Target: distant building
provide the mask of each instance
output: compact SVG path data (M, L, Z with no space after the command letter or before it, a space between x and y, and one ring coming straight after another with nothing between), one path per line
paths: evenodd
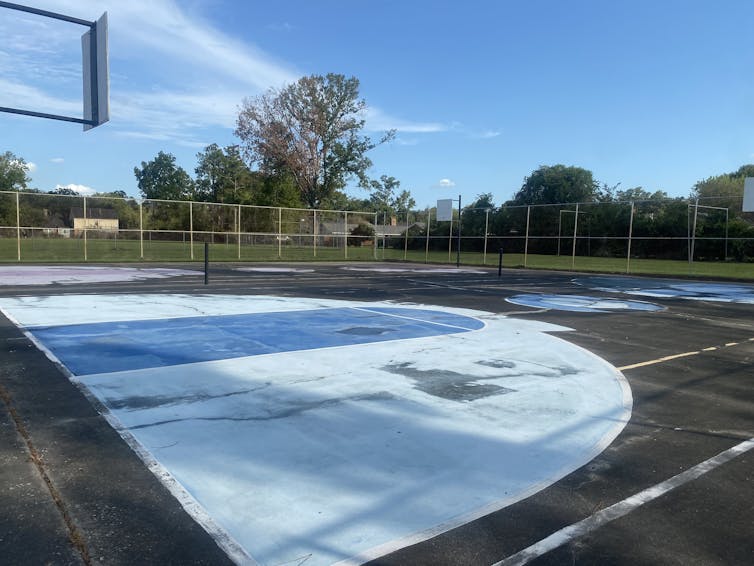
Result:
M74 234L77 234L84 230L116 231L119 230L119 221L116 211L112 209L100 208L86 208L86 215L83 208L72 208L70 214L71 222L73 226Z

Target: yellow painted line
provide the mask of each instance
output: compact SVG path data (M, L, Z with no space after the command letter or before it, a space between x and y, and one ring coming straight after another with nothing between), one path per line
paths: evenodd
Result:
M724 346L716 347L709 347L701 350L682 353L663 357L630 365L620 367L616 368L620 371L623 371L637 368L656 364L680 358L692 356L700 354L704 352L714 351L718 349L740 345L740 342L728 342ZM748 341L754 341L754 338L749 338Z
M660 358L617 368L618 370L623 371L640 367L642 367L680 358L696 355L700 353L700 351L692 351L694 352L689 352L667 356Z

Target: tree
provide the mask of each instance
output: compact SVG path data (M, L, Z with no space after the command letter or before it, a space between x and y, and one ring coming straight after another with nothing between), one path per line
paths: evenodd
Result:
M301 194L302 201L311 207L318 207L324 201L343 189L351 178L356 177L363 188L370 188L366 172L372 163L365 153L382 143L393 138L394 132L388 132L377 142L359 134L365 125L363 114L366 107L365 101L359 98L359 81L354 77L348 78L339 74L306 76L280 90L272 89L257 98L244 100L237 122L235 133L242 141L246 157L264 172L271 173L287 170L292 176Z
M601 195L598 184L593 178L592 172L582 168L558 164L553 166L541 166L525 179L521 188L514 197L512 204L519 204L524 205L587 202L592 202L600 199Z
M183 168L175 165L176 158L171 154L160 151L153 161L141 162L141 168L135 166L134 171L139 189L143 197L147 199L178 200L189 200L195 190L193 181Z
M239 146L229 146L223 149L214 143L206 147L204 151L197 154L198 163L195 169L196 179L196 200L237 204L250 202L252 198L252 174L242 159Z
M754 176L754 165L744 165L735 172L711 177L698 182L693 187L691 193L691 199L699 199L701 205L715 206L727 208L735 215L740 215L742 208L745 176Z
M0 191L22 191L28 189L28 184L32 181L28 175L29 166L23 158L15 155L11 151L7 151L0 155Z

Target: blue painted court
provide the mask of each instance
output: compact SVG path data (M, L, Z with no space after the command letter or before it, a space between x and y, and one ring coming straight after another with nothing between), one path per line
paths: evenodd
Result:
M373 308L342 308L213 316L207 316L39 327L29 329L75 376L161 367L250 356L445 335L481 329L485 325L478 319L436 310L429 310L377 307Z

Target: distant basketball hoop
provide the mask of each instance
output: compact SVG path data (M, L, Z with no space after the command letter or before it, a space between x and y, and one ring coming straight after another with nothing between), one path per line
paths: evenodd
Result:
M742 210L744 212L754 212L754 176L745 178L743 199Z
M4 8L31 13L40 16L85 26L89 28L82 36L83 98L83 117L79 118L33 111L16 108L0 107L0 112L4 112L83 124L84 132L109 121L109 74L108 51L108 21L106 12L94 22L8 2L0 1L0 8Z

